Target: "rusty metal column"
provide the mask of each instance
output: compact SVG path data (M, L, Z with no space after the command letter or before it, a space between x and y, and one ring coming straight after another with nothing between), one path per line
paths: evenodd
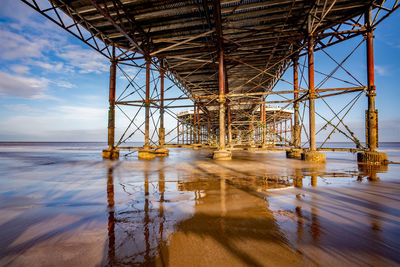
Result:
M299 102L297 101L295 102L294 103L294 120L293 135L293 139L294 147L296 148L300 148L301 146L301 128L300 124L299 107ZM296 99L299 97L298 78L298 60L297 56L293 58L293 74L294 94L294 99Z
M287 144L287 140L286 142L287 138L287 120L285 120L284 123L284 135L285 141L284 139L285 146Z
M216 46L218 55L219 66L218 70L219 90L219 96L218 100L219 104L219 138L218 151L214 151L213 158L216 159L231 159L231 154L229 151L225 151L226 124L225 119L225 105L226 101L225 97L226 89L226 69L224 66L224 52L223 35L222 28L221 11L220 0L212 0L213 8L215 26L215 30L217 42Z
M311 16L309 16L308 19L308 72L309 88L308 92L309 102L309 124L310 146L309 151L305 151L301 154L301 158L306 161L314 162L318 162L322 163L326 161L325 154L316 151L316 142L315 119L315 98L314 75L314 38L312 33Z
M189 136L188 138L190 146L192 143L193 145L193 116L189 114Z
M165 137L164 116L165 111L164 106L164 77L165 71L163 63L163 61L161 58L160 69L160 119L159 138L159 147L156 151L157 155L162 156L166 156L169 154L169 150L165 148L164 149L165 141Z
M196 103L194 103L194 107L193 120L193 143L197 143L198 136L197 123L197 108L198 108Z
M219 52L219 150L225 150L225 100L225 76L223 64L224 64L224 57L223 52L221 49Z
M255 132L254 125L254 119L255 121L254 115L251 115L250 119L249 128L249 142L250 146L254 145Z
M376 92L375 94L374 71L374 61L373 38L373 29L371 25L372 21L372 8L371 8L366 12L365 17L367 29L366 37L367 57L367 68L368 88L367 92L368 102L368 110L366 111L367 123L366 122L367 127L366 132L367 138L366 142L368 147L370 151L375 151L377 147L377 111L375 108L375 100Z
M179 145L179 140L180 142L179 138L180 140L179 136L180 134L179 131L179 120L177 120L177 142Z
M164 71L163 66L161 66L160 75L160 101L161 99L160 106L160 119L159 138L159 144L161 147L165 145L165 137L164 118L164 75Z
M201 105L197 104L196 109L196 129L195 127L196 131L196 143L200 143L201 134L200 127L200 116L199 114L200 106Z
M105 159L119 159L119 150L115 148L115 105L116 83L116 79L117 59L115 55L115 47L113 46L112 50L112 54L110 70L109 96L109 100L108 123L108 127L107 131L108 139L108 149L104 149L102 152L102 157Z
M227 107L227 116L228 132L228 142L229 146L233 147L232 146L232 134L231 117L231 108L229 104Z
M208 144L211 144L211 127L210 114L207 114L207 136Z
M115 57L115 47L113 47L113 56L111 59L110 74L109 95L109 100L108 133L108 145L110 150L114 149L115 137L115 102L116 80L116 75L117 61Z
M265 146L266 140L266 108L265 103L261 105L262 113L262 138L261 136L262 140L262 145Z
M275 110L273 113L273 146L275 146L276 140L276 123Z
M148 160L153 159L155 158L155 154L153 150L151 150L150 143L150 103L151 105L150 96L150 71L151 58L148 56L146 56L146 77L145 108L145 142L143 148L138 151L138 158Z
M314 73L314 40L312 35L308 35L308 69L309 91L309 121L310 143L310 151L316 151L315 126L315 102Z
M150 144L149 138L150 116L150 58L146 58L146 89L145 108L145 144L144 146L145 148L149 148Z

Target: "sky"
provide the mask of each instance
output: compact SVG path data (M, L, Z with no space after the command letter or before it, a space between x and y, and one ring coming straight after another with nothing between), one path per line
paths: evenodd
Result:
M38 13L19 1L11 0L3 0L0 11L0 141L106 141L108 99L109 65L108 59L98 53ZM379 131L380 141L400 141L400 107L399 103L400 93L400 29L400 10L380 24L375 32L375 76L377 91L376 105L379 112ZM363 94L344 120L361 140L364 140L364 113L367 106L366 98ZM363 43L344 65L356 78L366 84L365 47ZM340 61L362 40L357 38L325 50ZM315 54L315 70L328 73L336 67L335 63L321 51ZM353 96L333 97L327 101L332 109L339 111ZM121 134L129 122L122 112L117 112L117 134ZM316 109L328 119L333 116L328 106L318 99ZM122 92L128 83L120 71L117 76L117 92ZM346 87L346 84L335 81L328 81L322 88L337 87ZM340 69L334 76L342 79L355 81ZM275 90L287 90L292 88L287 84L279 81ZM167 116L167 131L176 125L171 116ZM346 141L341 135L335 134L331 141ZM290 81L292 72L290 67L283 77ZM323 126L323 119L317 117L317 128ZM323 79L322 75L316 74L316 85ZM179 89L173 88L168 94L177 95ZM131 76L138 71L126 69ZM143 80L144 74L139 72L138 79ZM142 111L137 119L143 119ZM173 84L167 81L166 88ZM307 121L306 112L303 120ZM142 139L137 134L137 141Z

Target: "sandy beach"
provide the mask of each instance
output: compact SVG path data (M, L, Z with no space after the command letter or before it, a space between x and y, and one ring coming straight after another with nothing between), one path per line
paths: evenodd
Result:
M342 152L326 153L327 164L313 164L285 158L284 152L234 152L232 161L212 161L208 150L172 149L169 157L143 162L134 157L113 161L103 161L97 148L69 148L61 145L47 149L42 148L3 146L0 153L0 266L122 266L127 265L184 266L312 266L316 265L331 266L393 266L400 264L400 196L399 165L367 168L356 165L355 155ZM389 152L389 160L399 160L399 150L395 147Z

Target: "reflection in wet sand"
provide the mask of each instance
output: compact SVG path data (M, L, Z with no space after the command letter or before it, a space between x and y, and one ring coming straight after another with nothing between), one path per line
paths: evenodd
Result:
M342 192L329 191L330 197L324 196L323 191L319 192L318 181L321 174L330 175L325 171L325 166L313 166L306 168L295 168L280 177L276 174L260 173L256 171L250 172L247 177L231 175L235 169L233 165L222 166L217 172L213 163L193 162L191 167L179 168L176 179L165 179L165 173L174 176L166 167L164 159L150 167L149 163L143 168L144 208L143 226L144 244L141 250L130 250L137 256L131 259L130 263L141 264L172 265L187 265L195 263L199 265L249 265L256 266L271 265L312 265L324 262L343 262L354 263L366 256L357 255L362 251L372 250L373 244L367 243L372 240L379 240L375 231L382 231L382 222L386 218L370 214L370 226L371 234L367 236L360 235L358 231L367 231L360 226L352 233L354 225L349 225L346 231L346 223L342 224L349 211L345 201L330 202L330 199L341 199ZM187 219L176 218L164 210L164 202L170 202L165 195L168 182L176 185L178 192L170 191L174 195L180 192L192 193L194 209L193 214ZM118 249L109 255L109 265L117 265L130 262L122 257L123 251ZM385 252L375 253L371 261L382 261L388 263L394 263L399 261L389 252L385 259ZM361 213L363 208L376 211L384 209L376 201L368 201L356 210ZM386 170L373 168L361 169L357 176L377 177L377 172ZM121 232L118 237L128 243L139 232L125 235ZM164 221L173 221L173 230L164 234ZM158 198L158 213L150 211L152 203ZM123 222L135 228L137 220ZM309 187L303 185L305 177L309 177ZM113 243L114 234L110 234L109 245ZM343 226L346 234L337 234ZM287 187L286 191L277 191L274 189ZM338 242L338 235L347 240ZM291 194L294 196L293 214ZM295 228L291 229L291 222L295 222ZM150 192L151 186L159 189ZM157 185L153 183L158 176ZM354 251L350 250L354 247L359 247Z
M73 188L36 187L34 193L41 192L45 196L64 193L62 205L96 202L96 208L88 208L87 204L79 214L77 206L66 209L49 211L54 202L45 202L39 214L36 210L25 211L1 224L0 233L4 241L0 241L0 265L31 262L35 265L42 265L37 259L49 246L64 248L67 240L61 227L39 238L24 234L41 222L41 228L52 227L51 219L62 215L64 219L76 213L84 219L64 223L69 236L85 237L94 224L95 230L104 239L86 238L85 246L75 243L88 260L84 263L77 262L73 265L90 266L99 265L108 266L143 265L169 266L204 265L216 266L315 265L399 265L400 233L400 190L396 175L387 168L374 168L339 162L331 165L314 165L286 159L277 153L254 153L247 156L241 153L230 162L218 162L209 160L202 151L171 151L170 157L151 161L138 161L102 162L96 165L69 166L68 174L57 173L72 185L76 182L70 174L86 173L80 176L80 188L72 195ZM70 265L70 261L63 261L61 257L48 258L47 265ZM13 207L2 203L0 210L5 215ZM0 197L6 200L11 198L3 192ZM65 187L65 182L59 177L60 187ZM50 169L40 169L41 173L50 173ZM30 196L32 189L26 188L25 193ZM66 165L59 165L57 169L66 169ZM104 231L99 230L99 224L104 226ZM58 243L53 243L52 238L57 238ZM97 248L88 252L87 247ZM51 178L43 177L47 182Z

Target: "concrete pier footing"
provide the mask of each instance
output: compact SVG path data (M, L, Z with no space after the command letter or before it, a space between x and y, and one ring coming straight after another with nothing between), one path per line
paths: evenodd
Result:
M301 159L301 154L302 156L303 150L301 149L290 149L286 150L286 157L289 158L297 159Z
M202 146L202 144L196 143L198 144L193 144L192 147L194 150L197 150L201 148Z
M153 152L157 155L155 156L168 156L169 154L169 150L165 148L161 147L159 148L158 148Z
M139 159L150 160L155 158L156 156L155 151L154 151L150 149L144 148L138 151L138 157Z
M326 162L325 154L315 151L304 151L301 155L301 159L308 162L322 163Z
M359 152L357 155L357 159L358 163L362 164L379 165L385 165L388 163L387 156L387 155L388 154L375 151L366 151L362 152Z
M231 152L226 150L217 150L213 152L213 159L216 160L231 160L232 156Z
M257 149L258 148L254 145L252 145L248 147L247 150L247 151L252 152L256 151Z
M105 149L102 151L102 155L103 159L109 159L113 160L115 159L119 159L119 150L115 149Z

